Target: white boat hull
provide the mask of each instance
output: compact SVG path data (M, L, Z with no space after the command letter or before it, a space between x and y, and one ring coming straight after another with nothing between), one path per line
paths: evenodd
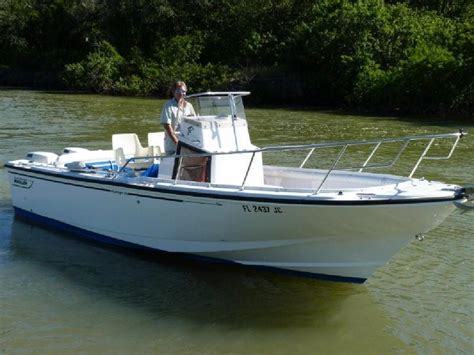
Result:
M404 202L398 200L361 203L350 201L333 204L327 201L320 201L262 198L243 191L231 195L223 193L216 194L200 193L197 188L179 189L164 186L159 189L116 182L103 183L97 179L76 178L24 169L16 169L9 167L9 173L13 205L19 214L97 239L169 252L186 253L243 264L278 268L361 281L369 277L374 270L385 263L416 235L427 232L442 222L455 208L453 199L437 199Z

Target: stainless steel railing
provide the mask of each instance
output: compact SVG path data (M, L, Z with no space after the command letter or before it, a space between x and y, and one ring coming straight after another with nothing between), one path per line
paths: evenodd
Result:
M336 158L332 161L331 166L326 173L314 194L318 194L333 171L338 170L356 170L361 172L365 169L370 169L388 167L392 167L400 158L410 143L416 141L427 141L426 145L422 153L417 160L408 177L412 178L422 161L427 160L447 160L451 157L460 139L467 134L461 130L455 133L411 136L398 138L392 138L375 140L334 142L313 144L269 146L252 150L210 153L176 154L172 158L179 159L180 166L182 158L205 157L221 155L241 154L244 153L252 155L243 180L240 189L244 189L252 164L257 153L291 151L310 149L309 153L305 157L299 167L303 169L315 150L340 147L340 151ZM370 146L374 146L367 158L361 166L338 167L338 164L346 153L349 147L358 146ZM403 143L393 159L386 162L374 164L368 164L382 145L396 142ZM447 156L427 156L434 142L442 139L454 139L450 150ZM127 160L117 173L122 173L129 163L136 160L160 158L163 156L149 156L147 157L133 157Z

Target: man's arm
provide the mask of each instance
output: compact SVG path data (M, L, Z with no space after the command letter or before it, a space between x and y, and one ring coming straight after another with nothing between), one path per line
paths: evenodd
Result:
M171 125L167 123L163 125L166 132L173 142L173 143L177 145L178 143L178 139Z

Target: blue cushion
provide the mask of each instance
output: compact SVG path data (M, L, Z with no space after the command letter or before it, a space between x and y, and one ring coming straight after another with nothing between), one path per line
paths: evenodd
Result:
M159 164L153 164L146 170L141 174L141 176L152 177L158 177L159 169Z

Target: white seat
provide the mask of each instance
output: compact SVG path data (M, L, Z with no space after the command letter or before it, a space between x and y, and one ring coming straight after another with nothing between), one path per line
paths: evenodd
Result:
M164 143L165 133L163 132L150 132L152 133L148 133L148 146L151 147L156 147L158 148L160 153L165 151L164 147Z
M126 133L122 134L116 134L112 135L112 145L113 151L121 147L125 156L147 156L149 153L149 149L142 146L138 137L135 133Z
M142 146L137 135L134 133L126 133L122 134L116 134L112 135L112 146L115 153L115 160L117 165L120 166L124 165L127 160L134 157L142 157L153 156L154 149L145 147ZM131 168L138 169L143 169L148 167L152 162L151 160L147 159L146 160L140 159L129 163L127 166Z

